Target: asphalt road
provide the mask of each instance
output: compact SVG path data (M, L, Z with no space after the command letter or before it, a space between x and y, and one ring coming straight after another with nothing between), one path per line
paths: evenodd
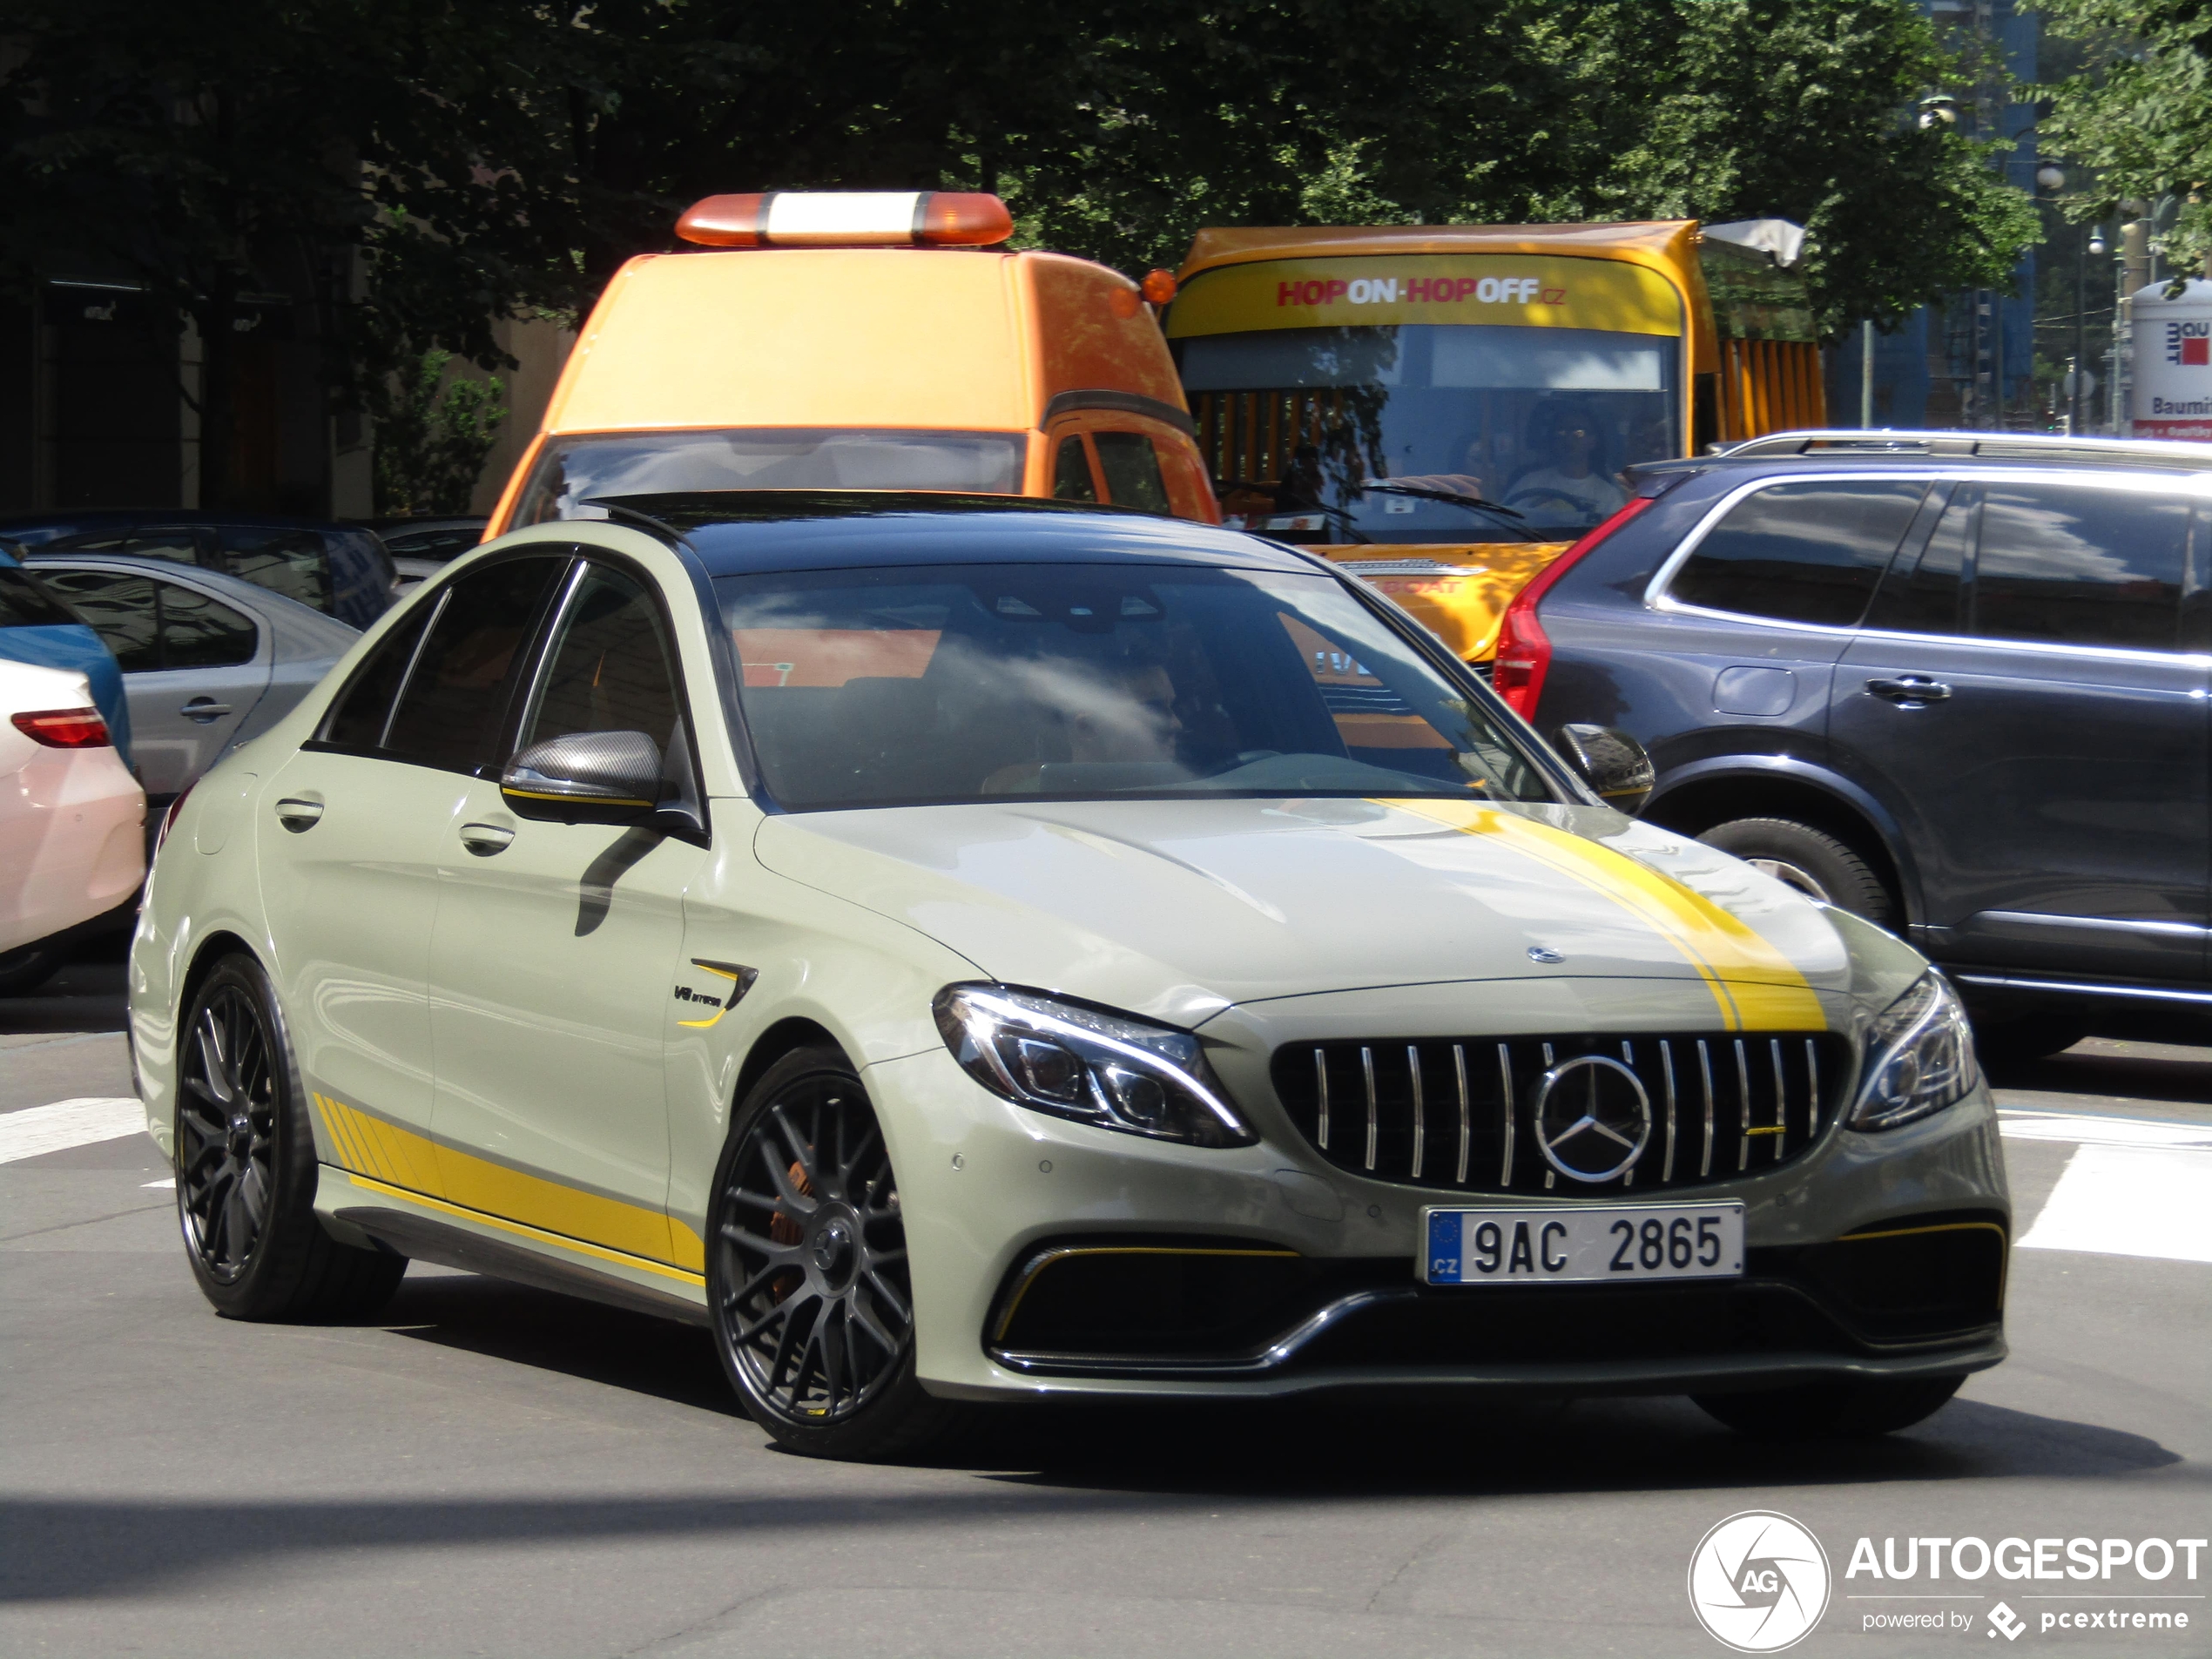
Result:
M2212 1653L2212 1550L2161 1578L1898 1581L1847 1570L1861 1538L1902 1553L1914 1537L2121 1540L2203 1538L2212 1511L2212 1049L2101 1041L2003 1082L2020 1233L2009 1291L2013 1356L1919 1429L1875 1444L1780 1450L1741 1442L1676 1400L1020 1417L970 1459L916 1467L828 1466L778 1453L733 1405L700 1332L461 1274L417 1267L381 1318L347 1327L251 1327L213 1318L186 1275L158 1155L141 1136L0 1160L0 1654L320 1655L1070 1656L1715 1655L1727 1652L1694 1622L1687 1585L1692 1551L1724 1516L1770 1509L1803 1523L1827 1553L1831 1596L1799 1653ZM43 995L0 1003L0 1157L13 1114L57 1101L127 1096L118 965L72 968ZM2190 1627L2134 1628L2146 1608ZM1941 1635L1878 1622L1946 1621ZM2002 1597L2016 1641L1988 1623ZM2079 1632L2057 1618L2117 1619Z

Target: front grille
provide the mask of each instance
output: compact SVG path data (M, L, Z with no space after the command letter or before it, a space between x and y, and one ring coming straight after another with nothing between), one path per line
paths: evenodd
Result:
M1285 1046L1274 1055L1271 1073L1278 1096L1300 1132L1334 1166L1378 1179L1450 1191L1593 1194L1692 1187L1769 1170L1802 1155L1831 1119L1850 1057L1846 1042L1830 1032L1352 1041Z

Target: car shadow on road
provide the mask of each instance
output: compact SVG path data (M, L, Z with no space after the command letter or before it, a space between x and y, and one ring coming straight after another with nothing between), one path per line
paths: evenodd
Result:
M1736 1436L1684 1399L1477 1398L1427 1402L1351 1396L1307 1402L1183 1403L1170 1406L1013 1407L988 1411L957 1441L923 1462L1003 1481L1076 1491L1290 1497L1482 1494L1542 1491L1620 1491L1909 1480L2106 1478L2168 1468L2182 1460L2151 1439L2119 1430L2027 1413L1978 1400L1968 1392L1917 1429L1873 1440L1772 1445ZM407 1337L731 1417L743 1433L757 1433L724 1379L705 1332L648 1316L469 1275L410 1276L377 1325Z
M49 980L28 994L0 998L0 1035L116 1032L125 1030L127 1013L125 966L120 960L74 961L63 966Z

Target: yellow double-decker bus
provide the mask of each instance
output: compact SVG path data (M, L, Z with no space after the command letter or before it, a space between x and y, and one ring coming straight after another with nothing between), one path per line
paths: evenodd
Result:
M1582 225L1204 229L1195 239L1164 322L1200 441L1230 522L1326 552L1390 592L1472 662L1491 657L1504 607L1535 574L1629 499L1621 469L1636 462L1695 454L1711 442L1825 423L1818 348L1803 280L1767 250L1702 233L1696 220ZM1764 220L1753 239L1793 246L1795 227Z

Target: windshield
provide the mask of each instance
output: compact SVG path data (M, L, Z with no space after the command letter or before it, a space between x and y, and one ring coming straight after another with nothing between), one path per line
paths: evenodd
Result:
M1573 536L1602 521L1628 500L1619 469L1631 462L1682 455L1676 337L1590 329L1472 324L1401 325L1281 329L1190 337L1174 342L1195 419L1210 439L1218 431L1224 507L1251 529L1305 543L1488 541ZM1505 506L1519 517L1487 513L1433 496L1472 495ZM1369 479L1399 482L1427 496L1362 489Z
M741 669L739 698L770 795L789 809L1011 799L1212 795L1406 797L1551 801L1543 777L1474 694L1448 678L1330 577L1123 563L891 568L720 577L716 587Z
M1026 454L1026 435L1017 433L805 428L745 428L575 435L546 442L516 507L515 527L573 516L576 505L597 497L721 490L836 489L1019 494Z

